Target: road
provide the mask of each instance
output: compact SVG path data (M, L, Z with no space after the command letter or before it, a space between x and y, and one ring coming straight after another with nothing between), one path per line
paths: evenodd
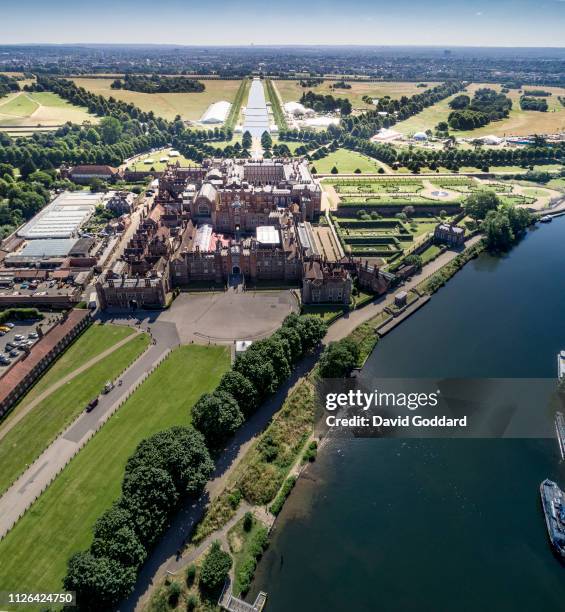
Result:
M4 494L0 499L0 539L4 536L27 509L71 459L94 434L98 429L120 406L152 368L170 349L179 344L179 338L174 324L164 323L151 324L151 333L155 342L121 375L122 385L116 387L106 395L101 395L98 406L90 413L83 412L26 470ZM134 321L116 321L130 324Z
M0 441L4 438L6 434L30 412L34 408L47 397L71 380L100 361L104 359L116 350L135 338L136 334L132 334L117 343L91 359L78 368L67 375L49 387L37 397L22 409L11 419L4 423L0 431Z

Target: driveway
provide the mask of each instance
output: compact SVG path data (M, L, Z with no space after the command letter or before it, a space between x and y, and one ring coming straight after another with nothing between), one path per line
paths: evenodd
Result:
M268 336L278 329L286 315L299 310L297 300L289 290L266 291L236 291L232 289L225 292L203 293L181 293L173 303L170 309L161 313L158 320L175 323L182 343L231 343L235 340L256 339Z

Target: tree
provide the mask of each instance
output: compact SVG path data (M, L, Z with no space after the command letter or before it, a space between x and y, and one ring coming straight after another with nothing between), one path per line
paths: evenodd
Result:
M231 370L225 373L219 383L218 389L231 395L237 402L243 414L248 417L258 408L258 396L257 391L252 382L245 376L239 372Z
M252 138L251 133L247 130L243 133L242 140L242 144L243 148L248 149L250 149L252 145Z
M477 220L484 219L489 211L494 210L500 205L500 200L494 191L482 190L471 194L467 199L464 205L465 212L470 216Z
M123 129L122 125L119 120L112 116L102 117L99 125L99 129L104 143L110 145L117 143L122 133Z
M233 370L242 374L248 378L252 383L257 391L259 401L276 390L275 380L276 380L273 364L268 360L266 361L263 356L256 351L247 350L242 354L237 357L233 367Z
M98 557L105 557L119 561L122 565L127 566L139 567L146 558L146 551L132 527L128 526L124 526L115 531L109 538L95 538L92 543L91 548L91 552Z
M337 174L339 173L338 168L334 165L331 169L331 174Z
M89 552L80 552L75 554L69 559L67 573L63 581L63 586L66 591L76 591L77 603L79 610L95 611L112 609L132 591L136 578L136 573L134 567L125 567L115 560L104 557L97 557Z
M292 313L285 318L283 325L296 330L299 334L302 342L302 347L303 353L310 351L320 343L327 331L327 326L320 317L313 315L304 315L300 316Z
M290 359L291 363L295 363L303 355L302 345L302 341L298 332L296 329L284 325L273 335L283 338L288 343L290 354Z
M449 107L454 110L459 110L467 108L469 105L471 100L469 96L463 94L455 97L449 102Z
M232 395L224 391L217 390L211 394L204 394L193 407L191 412L193 424L204 436L209 445L216 448L228 439L241 425L244 421L243 415L237 402Z
M336 342L331 342L324 350L319 361L319 371L321 376L327 378L340 378L349 375L353 369L357 366L360 353L358 345L351 340L346 338Z
M122 486L122 492L123 496L121 502L130 512L133 518L136 532L141 542L147 546L151 546L166 527L169 514L176 504L178 499L178 495L171 477L164 469L152 467L140 467L132 471L126 472Z
M268 131L264 131L261 137L261 145L263 149L267 150L271 149L272 145L272 139Z
M212 592L217 591L224 583L228 576L232 563L231 555L221 549L220 542L216 540L212 545L202 564L200 575L200 583L207 591Z
M101 179L99 178L94 178L90 180L90 191L93 192L98 192L105 191L107 187L106 183Z
M139 468L154 467L163 469L171 476L176 489L180 495L191 494L196 494L204 487L214 467L204 438L201 433L192 427L182 426L176 426L155 434L141 442L126 464L126 474Z

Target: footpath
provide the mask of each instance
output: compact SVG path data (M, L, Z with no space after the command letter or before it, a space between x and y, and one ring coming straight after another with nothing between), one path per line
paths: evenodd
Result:
M139 332L136 328L135 333L128 336L96 356L49 387L36 398L30 402L11 419L6 422L0 430L0 441L6 436L9 431L23 419L26 415L51 394L97 363L101 361L136 337Z
M346 314L331 325L324 339L325 344L345 338L347 336L360 325L368 321L379 314L387 307L392 305L394 301L394 293L389 293L382 296L373 302L358 310L354 310ZM410 281L406 281L398 290L407 291L415 288L425 280L434 274L447 264L456 258L463 251L446 251L429 264L425 265L421 272L415 275ZM465 243L465 249L471 247L480 241L482 236L478 235L473 237Z
M73 423L53 441L0 498L0 539L2 539L69 462L104 424L121 406L153 370L167 355L172 348L180 343L175 325L167 323L158 323L151 326L151 333L154 341L139 358L126 369L120 377L124 384L114 388L109 394L100 396L98 406L90 413L82 412Z

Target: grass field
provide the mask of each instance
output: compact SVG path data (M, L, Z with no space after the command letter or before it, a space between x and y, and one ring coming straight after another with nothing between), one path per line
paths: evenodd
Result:
M175 93L151 94L125 90L114 90L110 86L114 79L75 78L74 81L77 85L97 94L134 104L146 112L152 111L157 115L172 121L179 114L182 119L195 121L199 119L210 104L223 100L233 102L240 84L240 80L209 80L203 81L205 85L205 91L198 93Z
M136 157L134 161L128 162L126 165L129 170L136 171L146 171L152 169L157 172L164 170L168 163L175 163L177 160L183 167L196 165L194 161L189 160L182 155L174 158L168 158L168 162L162 162L159 160L169 156L168 155L169 149L164 149ZM153 160L152 163L146 163L146 160Z
M362 83L350 81L351 89L339 89L333 90L329 88L335 81L324 81L320 86L303 88L298 81L283 80L274 82L284 102L298 101L303 93L309 91L325 95L330 94L336 97L344 97L350 100L354 108L371 108L361 98L366 95L372 98L380 98L387 95L393 98L399 98L404 95L409 96L426 91L426 88L419 88L415 82L394 82ZM428 86L431 87L438 83L432 82L427 82Z
M133 328L121 325L92 325L74 342L39 380L24 397L4 422L9 421L18 411L52 385L65 376L102 352L129 336L134 332Z
M2 563L0 590L17 590L55 592L60 589L69 555L90 545L92 527L97 517L119 496L125 463L141 440L156 432L177 424L186 424L189 420L189 410L202 393L213 389L230 364L229 352L225 348L190 345L176 348L168 358L142 385L71 462L0 544L0 556Z
M378 172L380 165L377 161L369 157L359 153L345 149L340 149L331 153L324 158L312 161L310 166L315 168L318 173L323 174L330 173L334 166L337 168L339 173L352 173L357 169L361 170L361 173L374 173Z
M511 90L507 95L511 98L513 105L509 117L501 121L490 123L484 127L469 131L453 131L454 136L468 137L473 136L479 137L492 134L497 136L526 135L537 133L551 133L560 131L565 129L565 107L558 102L557 95L565 96L565 88L547 87L543 86L544 90L553 92L553 96L546 98L549 108L547 112L527 111L521 111L519 102L520 94L518 90ZM446 121L450 112L449 103L452 98L461 94L456 94L430 107L426 108L420 113L395 125L394 129L406 135L410 135L418 131L433 130L439 121ZM483 87L488 87L499 91L501 87L495 84L473 83L467 88L467 92L472 96L477 89Z
M80 124L86 121L96 122L97 118L89 114L86 108L74 106L54 93L48 92L29 93L24 91L6 96L0 100L0 127L37 126L51 126L60 125L68 121Z
M0 463L2 467L0 474L0 493L4 491L41 453L58 434L80 414L88 402L100 393L106 381L115 379L133 361L139 356L148 345L150 339L144 334L133 339L46 397L7 433L0 443Z

